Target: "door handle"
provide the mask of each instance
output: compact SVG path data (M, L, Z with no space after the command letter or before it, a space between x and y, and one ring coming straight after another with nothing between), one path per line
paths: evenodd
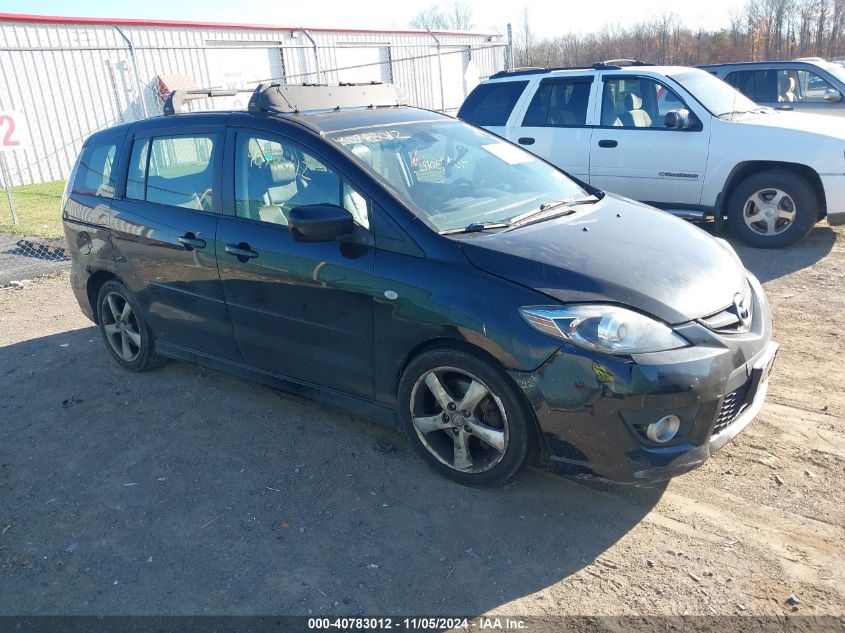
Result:
M240 261L244 262L249 259L257 257L258 253L252 249L248 243L242 242L238 244L227 244L223 247L226 253L236 256Z
M617 147L618 143L616 140L604 139L598 141L598 146L604 148L613 148Z
M187 232L184 236L178 237L178 241L184 246L187 251L191 251L196 248L201 249L206 247L206 241L197 237L195 233L191 232Z
M531 137L521 137L518 139L518 143L522 145L532 145L535 143L535 139Z
M787 106L785 105L783 106L778 106L774 108L775 110L784 111L791 111L795 109L791 106Z

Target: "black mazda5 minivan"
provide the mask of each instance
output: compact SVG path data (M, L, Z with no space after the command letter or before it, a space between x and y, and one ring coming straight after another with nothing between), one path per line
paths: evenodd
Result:
M162 116L100 131L88 138L70 178L62 211L72 256L72 286L83 312L99 325L107 349L119 365L134 372L152 368L168 357L195 362L346 407L366 417L399 421L419 454L438 471L461 484L491 486L511 481L529 461L560 473L630 482L663 480L695 468L747 426L763 405L775 352L770 311L763 290L729 245L662 211L592 188L498 136L443 115L405 106L390 85L293 86L262 84L254 91L247 111L181 113L183 100L218 94L173 92Z

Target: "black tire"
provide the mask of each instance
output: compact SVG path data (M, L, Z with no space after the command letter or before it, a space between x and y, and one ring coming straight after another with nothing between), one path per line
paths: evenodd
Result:
M107 349L115 360L128 371L138 372L148 370L162 365L167 360L156 353L154 339L150 330L147 326L140 305L132 293L118 280L110 280L103 284L99 291L96 305L99 328ZM127 355L121 353L122 344L126 341L131 354ZM117 317L116 313L123 314L127 304L130 311L122 318Z
M398 400L402 425L409 440L421 457L440 474L460 484L475 487L496 487L506 484L519 474L528 460L530 439L533 428L532 414L517 387L505 373L490 361L466 351L447 349L435 349L424 352L409 363L400 380L398 392ZM424 433L418 430L414 420L433 420L438 417L446 424L442 414L446 412L425 382L427 375L436 370L454 405L469 402L462 390L477 382L488 391L472 409L465 428L503 440L503 450L499 451L492 443L488 444L477 435L454 428L438 429ZM458 448L450 460L449 447L459 443L457 437L466 438L467 451L471 457L468 470L460 470L455 467ZM460 409L449 411L459 421L447 424L461 424Z
M727 216L732 229L741 240L752 246L760 248L779 248L793 245L802 240L811 230L819 218L820 204L815 191L805 178L791 171L774 169L755 173L741 182L731 195L728 203ZM776 229L780 232L768 235L762 233L766 228L766 220L753 223L754 229L746 221L746 217L755 213L755 206L749 202L755 194L760 193L775 199L774 190L784 192L792 202L784 199L783 205L794 208L794 218L788 223Z

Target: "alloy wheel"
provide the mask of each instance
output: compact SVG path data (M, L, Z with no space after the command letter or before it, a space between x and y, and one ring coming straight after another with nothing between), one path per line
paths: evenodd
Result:
M796 216L797 210L795 203L791 196L782 190L771 188L767 188L758 191L747 199L743 208L743 218L747 226L756 233L767 236L777 235L787 230L792 224Z
M411 418L414 428L424 447L442 463L458 471L470 473L480 473L491 469L502 460L508 445L508 421L502 401L484 382L466 371L451 367L438 367L422 374L414 385L410 398Z
M109 292L104 299L104 308L101 316L106 337L116 355L127 362L132 362L137 359L141 348L141 337L139 323L130 304L125 297L117 292Z

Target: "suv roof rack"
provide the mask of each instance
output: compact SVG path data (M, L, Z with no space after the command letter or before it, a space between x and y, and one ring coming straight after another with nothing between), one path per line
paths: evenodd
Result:
M258 85L254 90L186 89L176 89L169 94L163 108L164 115L169 116L182 113L186 101L214 97L235 96L240 93L252 92L247 109L251 113L283 113L287 114L308 111L338 110L342 108L357 107L388 107L408 104L401 90L392 84L377 82L362 83L316 84L289 85L279 83L265 82Z
M328 111L354 107L392 107L408 104L396 85L377 82L361 83L315 84L290 85L270 82L258 84L248 104L248 112L284 113L288 114L309 111Z
M239 93L248 92L247 90L226 90L203 88L205 89L178 89L171 91L167 98L163 107L163 115L168 116L182 113L183 104L187 101L213 97L235 96Z
M614 59L599 62L589 66L574 66L552 67L543 68L537 67L526 67L516 68L509 70L501 70L490 76L490 79L505 77L524 75L539 74L558 71L583 70L613 70L631 66L649 66L654 64L638 60L628 59Z

